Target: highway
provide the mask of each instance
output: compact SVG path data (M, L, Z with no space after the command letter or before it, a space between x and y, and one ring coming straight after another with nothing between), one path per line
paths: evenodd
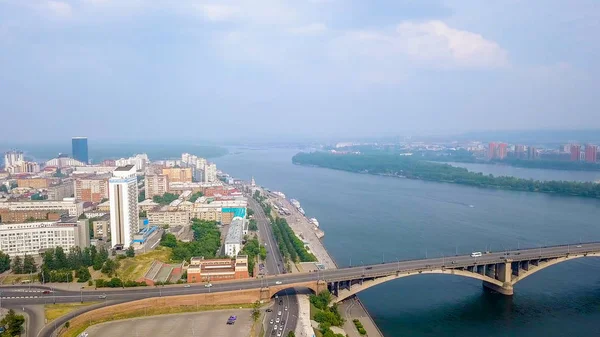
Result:
M453 256L428 259L409 260L392 262L375 265L344 268L308 273L292 273L268 276L264 278L219 282L215 282L211 288L206 288L201 284L194 284L187 288L182 285L117 289L102 288L97 290L73 291L56 290L46 294L40 291L49 287L31 286L31 290L37 290L37 292L28 292L30 286L4 286L0 287L2 303L11 304L59 303L85 301L98 301L100 295L106 294L106 300L113 300L128 301L152 297L156 297L249 289L255 289L279 282L293 286L293 284L310 281L323 280L328 282L341 281L387 275L397 272L414 272L441 267L454 268L505 262L503 258L507 257L515 261L560 257L569 254L600 253L600 242L588 243L506 251L489 253L475 258L469 255Z
M268 275L275 275L283 273L284 269L284 265L282 256L273 235L269 221L259 203L250 196L248 198L250 208L255 212L253 217L257 222L259 233L259 240L262 245L266 243L267 255L265 265Z

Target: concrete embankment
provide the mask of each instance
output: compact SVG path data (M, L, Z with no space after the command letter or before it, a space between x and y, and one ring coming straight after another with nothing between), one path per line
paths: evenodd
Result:
M282 204L290 211L291 215L285 216L286 220L296 235L308 243L309 248L311 252L326 269L337 269L337 265L324 246L320 238L321 236L312 223L284 198L277 198L277 201ZM353 319L359 319L370 337L383 337L383 335L364 306L356 296L355 296L343 302L340 306L340 312L347 321L343 328L349 336L361 337L353 323ZM299 332L303 332L306 328L304 324L301 325L302 319L299 319L297 329L297 335L302 336ZM310 316L310 304L308 304L308 311L307 315ZM300 304L300 313L303 313L303 309L302 304ZM300 297L297 301L304 303Z

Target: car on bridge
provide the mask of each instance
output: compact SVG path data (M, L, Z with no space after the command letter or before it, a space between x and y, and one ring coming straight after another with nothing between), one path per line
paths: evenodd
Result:
M212 287L212 284L210 283L206 284L205 283L204 287L208 288Z
M276 285L280 285L283 283L280 281L276 281L275 283Z
M480 252L472 252L471 255L471 257L481 257L483 254Z

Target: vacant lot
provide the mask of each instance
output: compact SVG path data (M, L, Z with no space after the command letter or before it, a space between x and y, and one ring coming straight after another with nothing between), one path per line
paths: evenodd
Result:
M125 281L126 280L136 280L144 276L144 275L150 267L153 261L157 260L163 262L169 262L171 254L171 249L167 247L157 246L155 250L147 253L137 255L133 258L128 258L120 261L120 266L117 272L118 277Z
M45 317L49 322L57 318L67 314L79 308L89 306L94 304L98 302L86 302L82 303L75 303L53 304L44 305Z

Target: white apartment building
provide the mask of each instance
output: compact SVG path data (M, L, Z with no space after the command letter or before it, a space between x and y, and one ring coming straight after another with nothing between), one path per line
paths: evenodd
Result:
M79 217L83 212L83 204L79 202L76 202L75 198L65 198L60 201L52 201L48 200L38 201L29 201L7 202L0 203L0 208L8 209L10 211L33 211L37 210L52 211L59 211L63 210L67 211L69 216Z
M134 236L139 230L138 203L138 194L136 172L136 167L132 164L116 168L113 172L113 176L109 181L109 192L111 235L111 243L113 248L117 246L126 249L131 245Z
M209 183L216 182L217 180L217 169L216 164L213 163L205 165L204 173L203 174L204 182Z
M231 223L225 240L224 245L225 255L232 257L235 257L241 251L242 247L242 243L244 232L244 219L239 217L235 217Z
M0 224L0 250L12 257L20 255L39 255L43 250L61 246L67 253L73 247L77 246L84 248L89 246L89 231L88 220L79 220L75 217L64 219L57 222L38 222L14 224Z
M14 166L24 161L24 157L23 152L19 151L9 151L4 153L4 163L5 167Z
M151 198L158 195L161 196L165 193L169 191L169 182L168 175L160 174L148 174L145 177L144 185L145 183L145 194L146 198Z
M149 162L149 158L148 158L147 154L136 154L135 156L128 158L122 158L115 161L115 164L118 166L134 165L137 171L144 171L147 166Z

